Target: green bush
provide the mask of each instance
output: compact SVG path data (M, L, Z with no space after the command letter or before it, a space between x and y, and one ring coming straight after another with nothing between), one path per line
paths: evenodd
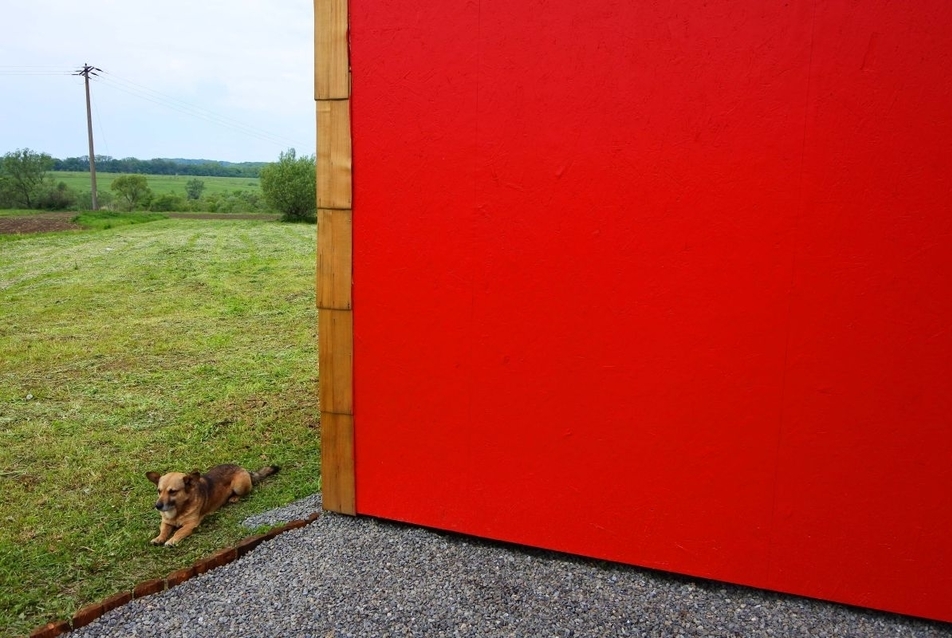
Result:
M259 213L269 211L262 197L256 193L247 191L235 190L230 193L215 193L207 195L198 200L189 203L189 210L218 213Z
M75 209L78 201L78 194L72 189L68 187L66 183L62 181L40 194L36 202L37 208L49 210L64 210Z
M281 153L278 162L266 165L261 171L260 182L262 192L268 205L275 210L281 213L284 221L295 221L312 222L316 221L316 165L314 156L296 157L295 149L291 148L285 153Z
M78 194L76 205L76 209L82 211L88 211L92 210L92 204L91 191L83 191ZM100 209L110 209L114 202L114 197L110 192L97 189L97 204Z
M153 197L149 208L152 211L161 212L182 211L187 209L186 200L181 196L173 194L164 194Z
M147 208L152 199L152 192L148 185L147 177L141 175L121 175L113 180L110 186L111 190L116 192L119 199L124 209L129 211L144 207Z

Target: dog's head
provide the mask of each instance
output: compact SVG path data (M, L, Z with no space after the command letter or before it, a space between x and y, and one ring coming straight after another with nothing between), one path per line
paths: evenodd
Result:
M197 485L201 474L197 470L189 474L174 472L161 475L155 472L147 472L146 477L157 486L158 498L154 508L163 513L174 513L178 507L188 501Z

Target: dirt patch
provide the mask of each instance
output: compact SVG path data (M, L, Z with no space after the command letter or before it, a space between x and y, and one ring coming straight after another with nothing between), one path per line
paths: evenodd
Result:
M0 217L0 234L25 234L83 230L83 227L70 221L77 214L74 212L51 212L7 217ZM280 215L266 214L196 213L166 213L169 217L178 218L234 220L254 220L273 221L279 219Z
M42 213L31 215L0 217L0 234L24 234L82 230L82 227L69 221L77 214L72 212Z

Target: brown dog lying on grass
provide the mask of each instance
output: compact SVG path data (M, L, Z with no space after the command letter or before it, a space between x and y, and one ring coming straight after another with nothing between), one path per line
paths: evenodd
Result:
M191 534L205 516L214 512L227 502L232 503L250 492L260 480L277 472L279 468L275 466L268 466L252 473L236 465L225 464L212 467L204 476L196 470L189 474L173 472L160 475L155 472L147 472L146 477L158 487L158 498L155 507L161 514L160 534L150 541L155 545L173 546Z

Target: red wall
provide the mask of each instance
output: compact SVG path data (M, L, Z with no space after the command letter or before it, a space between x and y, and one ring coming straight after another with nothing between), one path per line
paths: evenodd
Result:
M351 0L354 164L355 453L358 513L789 592L952 621L952 72L952 5L945 0L844 2L542 0L536 1Z

